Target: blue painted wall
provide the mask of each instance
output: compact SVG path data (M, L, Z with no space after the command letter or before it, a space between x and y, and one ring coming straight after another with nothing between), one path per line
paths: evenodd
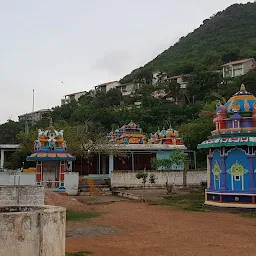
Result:
M219 165L221 169L220 155L220 151L219 150L215 150L213 153L213 155L211 167L211 172L213 173L214 164L217 162ZM218 177L217 177L213 175L215 174L211 175L211 179L210 181L213 188L217 190L220 188L221 180L221 175Z
M227 188L230 190L232 190L232 178L233 180L234 187L233 191L242 191L242 177L240 177L240 180L236 180L229 172L228 174L228 169L230 169L232 165L233 164L237 162L237 163L242 165L244 168L248 170L249 166L246 154L245 152L239 149L234 149L230 151L229 150L226 160L226 164L227 176L226 180ZM244 176L244 191L248 191L249 185L249 175L247 172Z

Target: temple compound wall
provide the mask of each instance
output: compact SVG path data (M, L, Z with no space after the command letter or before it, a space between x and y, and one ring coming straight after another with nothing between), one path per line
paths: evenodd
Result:
M26 186L30 185L31 186L35 186L36 184L36 173L28 173L18 172L18 171L13 173L11 172L0 172L0 186L7 185L17 185ZM77 195L78 191L79 172L66 172L65 175L65 188L65 192L69 195ZM45 190L54 191L58 189L59 188L55 188L55 184L51 182L51 187L49 187L45 186Z
M146 171L149 175L153 174L155 178L155 184L150 184L148 181L146 184L147 187L164 187L168 178L169 184L174 184L174 186L183 186L185 182L186 186L200 186L201 182L207 182L207 171L205 170L199 171L193 170L191 171L162 171L164 172L156 171ZM124 187L131 188L142 187L142 183L141 180L136 178L136 174L139 172L123 171L113 171L111 175L111 185L113 188Z

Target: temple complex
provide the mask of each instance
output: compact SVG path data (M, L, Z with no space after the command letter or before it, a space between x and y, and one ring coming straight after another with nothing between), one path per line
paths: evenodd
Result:
M86 176L93 177L102 176L109 177L112 171L130 171L153 170L151 163L151 158L166 158L170 156L174 149L178 148L185 151L186 149L183 140L179 134L179 132L170 127L169 129L159 132L159 130L147 140L147 137L139 126L132 121L128 124L124 124L122 127L110 132L108 135L110 145L114 147L117 154L91 153L87 160L83 159L78 159L74 164L74 170L80 173L80 176Z
M216 116L214 120L216 127L209 139L198 145L198 149L209 149L208 160L208 188L206 194L205 204L213 206L226 207L256 208L256 170L255 172L256 164L255 150L256 142L256 97L246 90L245 86L242 85L239 92L235 93L227 102L225 105L218 105L216 109Z
M66 192L66 183L71 176L68 173L73 164L71 164L76 158L67 152L66 143L63 136L63 130L59 131L55 130L53 126L52 120L51 119L49 127L47 130L43 131L40 128L38 131L38 138L35 143L34 148L34 153L27 157L27 161L36 161L36 170L35 168L36 176L36 184L45 186L45 188L53 190L57 192ZM64 176L68 175L68 177Z

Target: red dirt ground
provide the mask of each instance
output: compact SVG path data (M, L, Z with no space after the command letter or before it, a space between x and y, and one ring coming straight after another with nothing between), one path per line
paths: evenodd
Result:
M93 206L94 210L98 211L102 213L100 217L84 222L77 223L79 227L94 226L110 226L120 231L116 234L96 236L72 237L68 237L66 241L66 252L76 252L86 250L92 251L94 256L193 256L244 256L256 256L256 219L251 219L228 213L204 212L197 212L181 211L171 207L155 206L144 203L130 202L117 202L112 204ZM67 229L69 230L78 226L68 222Z

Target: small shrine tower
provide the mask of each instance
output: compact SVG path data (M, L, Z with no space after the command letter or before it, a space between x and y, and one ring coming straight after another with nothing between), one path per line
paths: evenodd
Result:
M213 206L224 207L249 208L256 208L256 159L255 155L256 145L256 97L249 93L242 84L240 91L236 93L229 99L225 105L218 105L216 111L216 118L213 120L216 125L216 129L212 132L212 136L207 140L198 145L198 149L209 149L208 160L208 188L205 193L205 204Z
M35 143L34 148L34 153L30 156L27 157L27 161L36 161L36 185L43 185L48 188L57 192L66 192L65 183L65 173L68 169L68 161L74 161L76 158L67 152L66 143L63 137L63 130L59 131L59 132L54 129L52 120L51 119L48 130L42 131L40 128L38 131L38 138Z

